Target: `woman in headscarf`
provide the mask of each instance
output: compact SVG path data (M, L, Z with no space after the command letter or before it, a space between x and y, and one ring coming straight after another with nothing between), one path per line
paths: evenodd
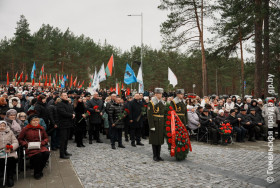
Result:
M7 153L7 172L7 186L10 187L14 186L14 182L13 178L16 165L16 161L18 157L16 151L18 147L18 142L14 134L10 129L10 128L5 121L0 121L0 166L0 170L3 171L5 164L5 154Z
M21 126L22 122L18 119L17 118L17 111L15 109L11 109L6 112L6 115L4 119L7 123L7 124L13 132L14 133L16 137L20 134L21 130Z

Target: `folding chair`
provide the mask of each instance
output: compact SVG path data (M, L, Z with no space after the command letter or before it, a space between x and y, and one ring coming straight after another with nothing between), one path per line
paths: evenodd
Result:
M24 163L24 180L26 177L26 162L27 158L25 150L25 148L23 148L23 153L24 157L23 155ZM50 144L48 143L49 144L45 146L48 148L49 152L49 158L47 162L49 167L50 172L51 170L51 153Z
M201 141L205 136L206 138L206 140L208 144L208 139L209 141L208 136L209 133L207 128L205 127L206 132L204 133L200 139L199 138L200 130L201 128L196 129L198 130L197 136L197 140L198 142Z

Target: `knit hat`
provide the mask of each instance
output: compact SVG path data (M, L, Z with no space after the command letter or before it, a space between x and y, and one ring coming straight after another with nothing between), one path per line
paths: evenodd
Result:
M37 118L39 118L37 114L33 114L29 116L28 119L29 124L32 120L32 119Z
M224 113L224 110L220 109L218 112L219 116L221 113Z
M7 122L5 121L0 121L0 124L4 123L7 127Z
M11 109L6 112L6 116L9 117L11 115L17 115L17 111L15 109Z

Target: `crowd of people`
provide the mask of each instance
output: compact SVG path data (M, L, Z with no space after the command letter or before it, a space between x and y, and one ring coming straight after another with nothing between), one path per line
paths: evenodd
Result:
M24 150L30 159L30 163L34 170L34 179L40 179L43 175L43 170L47 163L50 153L48 146L54 151L59 150L61 159L68 159L72 155L67 151L68 141L73 140L78 147L85 147L84 143L86 139L90 145L94 142L103 143L100 134L104 134L103 138L110 140L111 148L115 150L117 146L122 149L126 147L123 141L123 132L125 142L130 142L132 147L145 146L140 140L149 138L149 143L153 145L154 161L164 160L160 157L160 147L163 143L163 130L158 137L151 136L164 126L164 119L157 118L164 116L164 105L170 104L176 112L192 137L200 141L206 141L210 140L212 144L221 144L225 145L233 141L236 134L236 142L245 142L248 136L248 141L267 140L268 124L273 123L273 135L279 139L280 119L280 106L277 98L270 98L265 100L232 96L223 97L215 96L206 96L202 98L198 96L185 94L183 89L168 93L147 91L142 94L135 91L128 95L124 89L119 96L113 91L102 89L91 93L82 89L61 89L26 86L15 87L11 84L10 86L0 85L0 145L1 150L0 161L1 172L5 165L5 154L8 153L7 167L7 183L9 187L14 185L13 179L16 162L22 160L20 154ZM221 125L229 123L232 129L232 135L225 143L220 133ZM155 105L160 104L156 120L149 119L149 112L150 104Z

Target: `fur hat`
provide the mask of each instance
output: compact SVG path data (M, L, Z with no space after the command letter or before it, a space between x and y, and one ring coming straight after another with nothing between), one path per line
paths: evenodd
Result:
M177 89L176 92L176 94L184 94L184 89Z
M155 88L154 91L155 94L162 94L164 92L163 88Z
M9 117L11 115L17 115L17 111L15 109L11 109L6 112L6 116Z

